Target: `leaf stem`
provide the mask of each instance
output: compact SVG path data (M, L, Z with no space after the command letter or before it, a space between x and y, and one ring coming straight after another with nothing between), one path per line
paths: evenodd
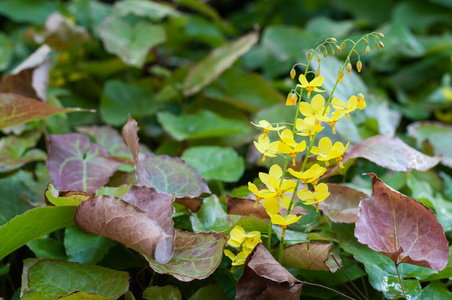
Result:
M334 256L335 255L331 255L336 264L344 275L352 285L359 293L363 298L367 300L368 299L360 290L353 282L346 273L345 271L342 267L338 262Z
M316 286L329 290L338 294L348 299L355 300L356 300L356 299L346 295L340 292L326 286L324 286L320 284L312 283L304 281L303 284L307 284L309 285Z
M398 269L398 265L396 262L395 265L398 277L402 290L403 293L406 300L408 300L408 299L405 292L401 277L400 276Z

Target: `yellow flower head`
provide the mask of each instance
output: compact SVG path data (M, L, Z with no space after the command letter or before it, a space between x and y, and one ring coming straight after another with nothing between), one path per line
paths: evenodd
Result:
M322 86L324 81L324 78L321 76L315 78L310 82L308 82L306 78L302 73L299 77L299 80L301 84L297 85L298 86L307 90L308 93L307 98L310 98L311 92L315 91L316 92L322 92L324 91L318 88L318 87Z
M236 266L243 265L246 259L249 254L244 251L242 252L240 252L236 255L232 253L233 252L225 248L224 253L225 255L232 260L232 266Z
M260 200L267 198L270 198L275 196L277 194L273 192L271 192L267 189L259 190L258 189L256 185L250 182L248 184L248 188L250 192L254 194L256 199L256 202L254 207L256 208Z
M311 125L307 124L304 119L298 118L297 117L296 126L296 134L302 136L309 136L310 142L312 139L313 135L322 131L324 127L321 127L321 122L315 122L315 124Z
M252 122L250 123L255 126L263 129L264 131L264 137L266 137L268 132L272 131L276 131L278 129L273 127L272 126L268 121L264 120L260 120L258 125ZM281 129L285 128L284 127L284 126L280 128Z
M311 183L315 186L316 186L318 179L321 176L326 172L326 168L322 167L317 164L315 164L312 166L307 170L303 172L298 172L290 168L288 170L290 174L299 179L305 184L307 183Z
M318 147L314 147L310 150L313 154L317 155L317 160L321 161L325 161L328 166L328 160L335 159L339 164L340 168L343 168L342 162L342 157L348 147L349 141L345 147L341 142L337 142L333 145L331 141L328 137L323 137L319 142Z
M282 175L282 171L281 167L275 164L270 169L268 174L261 172L259 173L259 177L261 180L267 187L270 192L275 192L275 197L281 200L281 204L287 209L290 203L290 197L284 193L289 193L293 192L296 184L295 180L283 180L280 185L280 180ZM263 202L264 207L266 207L266 201ZM267 201L270 201L271 198L268 198Z
M358 107L358 102L356 96L351 96L347 102L347 104L346 104L341 100L337 98L333 98L331 103L332 103L333 108L336 110L342 111L347 117L349 120L350 118L349 113L357 109Z
M270 143L269 137L265 135L267 134L263 134L259 136L258 141L258 142L254 141L254 144L256 148L259 152L263 154L262 162L263 161L265 161L266 156L271 157L275 157L278 149L278 145L280 142L278 141Z
M294 139L292 131L288 129L285 129L280 135L280 140L282 142L278 145L278 149L277 151L278 153L287 154L291 157L292 157L293 165L294 167L296 165L295 160L298 153L303 152L306 148L306 143L305 141L301 141L301 142L297 144Z
M317 95L312 98L311 103L312 104L310 104L306 102L302 102L299 107L300 112L305 116L304 122L309 125L313 125L316 123L316 119L319 119L319 117L325 114L326 116L329 112L329 107L325 107L325 100L323 96L321 95Z
M336 133L335 128L335 126L339 119L345 114L344 111L340 110L336 110L330 117L328 116L319 116L319 119L322 121L329 123L332 128L333 135L334 134Z
M298 216L291 214L287 215L284 217L278 214L273 214L275 215L271 215L271 221L272 223L280 226L283 230L282 235L280 236L285 237L285 229L291 225L289 224L292 224L298 221L301 217L301 216L302 215Z
M298 192L297 194L300 200L304 202L304 204L308 205L315 204L318 211L318 203L324 201L330 194L328 190L328 186L324 183L321 183L317 185L316 184L314 193L308 190L303 189L299 191Z

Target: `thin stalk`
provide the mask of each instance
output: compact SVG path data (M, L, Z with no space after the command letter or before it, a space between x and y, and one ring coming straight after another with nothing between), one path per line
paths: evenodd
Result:
M320 284L312 283L308 282L304 281L306 282L303 282L303 284L307 284L309 285L316 286L329 290L338 294L348 299L355 300L357 299L348 296L340 292L328 287L324 286Z
M396 262L395 265L398 277L402 290L403 293L406 300L408 300L407 296L406 295L402 281L398 270L398 265Z
M344 275L356 290L358 291L361 296L367 300L367 298L353 282L348 276L336 259L333 254L332 256L336 264Z
M333 273L331 273L341 284L359 300L361 300L361 298L347 285L336 275Z
M272 230L272 223L270 218L269 223L268 231L267 244L267 250L270 251L271 251L271 246Z
M282 236L280 241L279 254L278 262L281 264L282 264L283 257L284 241L284 237ZM283 228L283 232L282 234L284 233L284 229Z

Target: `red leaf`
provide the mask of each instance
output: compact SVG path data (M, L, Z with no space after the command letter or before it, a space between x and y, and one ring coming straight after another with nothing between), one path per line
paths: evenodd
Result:
M437 220L433 212L423 204L394 190L385 184L373 174L368 174L372 179L373 193L371 197L362 201L360 205L361 209L359 216L356 222L355 235L361 243L368 245L372 249L389 257L397 264L406 263L429 268L440 271L445 268L449 257L448 241L445 236L444 230Z
M351 151L343 157L344 162L352 158L356 158L360 157L365 158L381 166L391 170L402 172L408 172L414 169L420 171L426 171L435 166L440 162L441 156L432 157L425 155L404 143L403 141L398 138L391 138L384 136L375 136L365 140L353 147Z
M303 283L290 274L291 273L279 264L262 244L258 244L245 261L243 276L238 280L236 299L291 299L296 300L300 299L300 295Z
M174 212L172 195L144 187L132 187L123 199L108 196L92 197L83 203L78 207L74 217L75 223L86 231L101 235L120 242L126 246L151 257L160 263L165 264L170 260L173 254L175 232L174 231L174 224L171 218Z
M101 187L105 185L113 174L122 164L122 163L112 159L107 151L96 144L90 143L88 137L82 134L67 134L63 135L49 135L49 152L46 165L47 164L53 183L58 190L63 191L71 190L74 191L84 191L93 194Z
M359 209L359 204L361 200L368 198L368 195L357 190L348 187L343 185L327 183L330 195L326 200L319 203L319 205L325 215L335 222L350 223L354 223L358 217Z
M23 97L19 95L6 93L0 93L0 129L11 126L36 120L44 118L61 113L77 111L81 111L81 109L75 108L60 108L29 98Z

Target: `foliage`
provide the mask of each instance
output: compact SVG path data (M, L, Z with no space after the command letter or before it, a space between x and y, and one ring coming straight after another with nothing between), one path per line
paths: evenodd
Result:
M247 299L259 297L285 299L380 299L450 299L452 216L452 68L451 4L446 1L275 1L125 0L111 1L89 0L54 1L5 0L0 2L0 191L0 299L213 299Z

